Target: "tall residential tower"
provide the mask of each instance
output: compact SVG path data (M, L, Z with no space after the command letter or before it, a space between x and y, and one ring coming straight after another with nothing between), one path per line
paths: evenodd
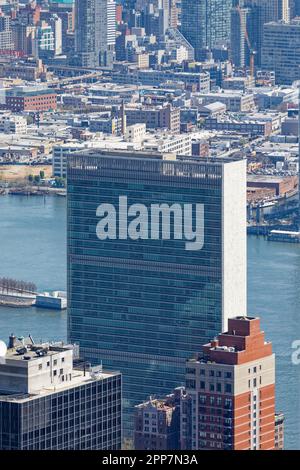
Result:
M75 7L75 49L76 59L81 66L89 67L106 66L111 66L114 59L116 31L116 6L114 0L76 0Z

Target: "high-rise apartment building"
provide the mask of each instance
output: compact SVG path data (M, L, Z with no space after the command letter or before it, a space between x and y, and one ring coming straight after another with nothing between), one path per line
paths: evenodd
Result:
M121 446L121 374L117 372L104 372L101 367L92 367L77 360L78 352L76 346L59 343L52 343L35 344L32 339L18 341L12 334L6 355L1 357L0 368L0 450L119 450Z
M70 155L68 171L68 292L69 306L68 335L71 342L79 342L84 356L94 364L103 359L106 366L120 369L124 374L125 419L126 431L133 427L132 414L135 406L151 395L164 396L172 389L183 384L186 358L192 356L199 347L220 332L226 330L228 318L234 314L246 314L246 162L242 160L205 159L194 157L179 157L174 154L161 155L154 152L104 151L99 150ZM103 204L119 213L125 225L107 238L97 234ZM140 204L144 215L153 211L148 228L143 224L142 233L132 233L132 225L127 231L127 222L131 221L130 213L137 208ZM195 236L188 232L196 229L196 207L198 207L197 246L189 245L182 231L182 217L185 209L187 215L185 220L187 237L195 241Z
M116 28L116 5L114 0L76 0L75 7L75 52L80 65L85 66L95 67L100 65L105 66L111 66L114 59L115 50Z
M262 68L271 71L275 71L276 83L280 84L291 85L294 81L299 80L300 48L300 19L294 19L289 24L280 22L267 23L264 27L264 32L262 54Z
M231 45L230 49L231 53L231 59L234 65L238 67L246 67L250 62L250 53L249 46L246 39L247 34L251 27L251 8L237 6L231 9L231 36L230 41Z
M266 341L264 333L260 328L260 322L258 318L243 317L229 318L228 331L219 335L212 341L203 347L203 352L197 359L192 359L187 362L186 377L186 390L192 398L192 434L190 440L187 440L187 449L199 450L203 449L218 450L275 450L275 358L272 352L272 344Z
M282 14L287 10L281 6L285 0L241 0L245 7L251 8L251 26L248 31L251 47L256 52L256 56L255 60L257 65L261 67L262 55L263 36L264 26L266 23L280 20L282 18Z
M14 45L12 35L11 25L11 21L10 17L0 13L0 51L10 50L14 49Z
M230 42L231 18L231 12L232 0L182 0L181 19L181 31L186 38L195 49L195 56L196 60L202 60L205 56L207 51L224 44Z

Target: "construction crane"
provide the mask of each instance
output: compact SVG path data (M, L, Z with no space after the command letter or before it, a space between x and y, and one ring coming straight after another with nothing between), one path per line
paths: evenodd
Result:
M250 55L250 75L253 79L255 75L255 56L257 53L257 51L256 50L252 48L247 29L247 26L245 22L244 36L248 46ZM240 17L240 22L242 26L243 21L243 17L242 12L240 5L237 5L237 9Z

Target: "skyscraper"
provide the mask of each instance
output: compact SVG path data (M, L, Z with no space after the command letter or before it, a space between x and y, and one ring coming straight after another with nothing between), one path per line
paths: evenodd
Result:
M114 58L116 30L116 17L115 12L116 6L114 0L76 0L75 7L75 51L79 65L84 66L95 67L100 65L105 66L111 66Z
M69 302L68 335L71 342L79 342L84 356L94 364L102 358L105 367L122 369L124 380L125 423L127 432L133 426L132 415L134 407L150 395L163 396L184 382L185 360L196 352L199 346L227 328L227 321L230 316L246 312L246 165L244 160L205 159L201 158L122 151L91 151L70 155L68 173L68 294ZM103 208L103 204L120 214L121 227L107 237L97 235L99 216ZM130 215L137 207L141 206L142 214L151 213L151 228L143 226L141 233L136 233L134 227L125 225L132 219ZM191 227L197 227L197 246L186 244L187 238L192 240ZM183 237L182 229L183 225L188 236Z
M195 450L275 450L275 357L272 351L272 343L265 341L265 334L260 328L260 318L242 317L229 319L228 330L203 347L203 352L198 359L192 359L187 362L186 389L192 399L192 435L187 448Z
M263 35L264 25L270 22L277 21L282 18L282 13L286 14L286 8L283 8L285 0L241 0L245 7L250 7L252 11L251 27L248 32L252 49L256 51L256 65L261 66L262 55Z
M234 65L238 67L246 67L250 62L250 52L249 47L247 43L246 37L251 26L251 8L247 8L238 6L231 9L231 15L231 58Z
M181 31L186 38L195 49L195 56L196 60L202 60L205 56L205 51L210 50L219 45L229 42L230 38L231 10L232 0L182 0L181 27Z

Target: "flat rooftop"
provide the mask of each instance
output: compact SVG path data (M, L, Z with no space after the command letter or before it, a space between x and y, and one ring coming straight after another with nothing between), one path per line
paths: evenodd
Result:
M226 158L210 157L206 158L202 157L177 155L173 153L161 153L150 151L114 150L110 150L108 149L104 150L87 149L80 152L74 152L70 154L70 159L75 159L76 157L89 158L96 158L101 156L122 158L137 159L162 160L168 161L183 162L194 164L209 164L219 166L245 160L239 157L230 157Z
M94 382L98 380L104 380L119 374L119 372L115 372L111 371L107 372L104 371L100 373L99 372L95 373L88 371L85 372L80 370L73 369L72 374L72 380L67 382L57 383L54 385L46 388L42 388L36 393L29 393L6 394L8 393L1 394L1 388L0 391L0 402L2 401L18 403L24 403L29 400L33 400L39 398L47 396L67 390L73 389L82 385Z
M271 183L277 184L281 183L288 178L290 177L288 176L281 176L283 177L276 176L260 175L248 174L247 177L247 181L249 182L266 183L270 184Z

